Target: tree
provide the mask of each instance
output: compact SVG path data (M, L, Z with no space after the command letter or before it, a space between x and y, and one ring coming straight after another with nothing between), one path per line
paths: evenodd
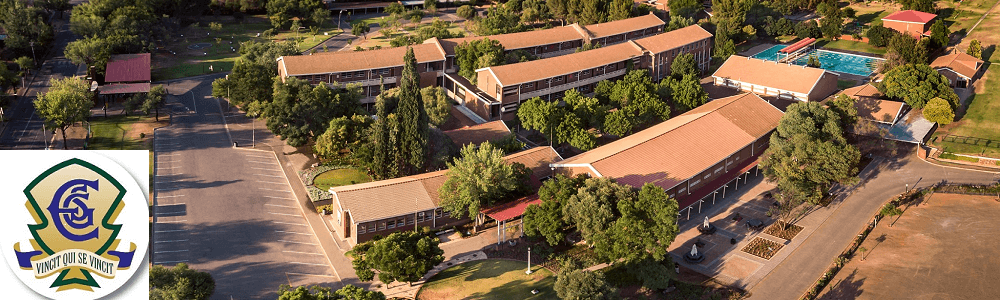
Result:
M542 203L538 205L532 205L527 207L524 214L524 233L529 236L543 236L549 245L555 246L565 239L566 229L562 208L571 196L575 195L586 179L584 176L569 177L559 174L554 178L544 182L537 192Z
M669 22L663 32L667 32L683 28L694 24L694 19L690 17L672 16ZM679 1L671 1L667 3L673 3ZM698 3L696 0L694 3ZM673 13L673 10L670 11Z
M921 39L919 40L911 36L904 34L894 34L889 40L888 44L887 57L891 52L899 55L903 63L926 64L927 62L927 46L931 41L928 39Z
M404 13L406 9L399 3L389 3L389 5L384 9L385 13L390 14L400 14Z
M621 137L631 134L635 127L635 124L630 117L628 112L624 110L618 110L611 112L605 117L604 130L606 133Z
M982 59L982 49L981 44L977 39L973 39L970 43L970 44L967 50L967 54L977 58L978 59Z
M793 196L787 191L779 189L775 195L776 204L769 207L768 209L768 213L779 221L780 229L783 231L788 229L790 225L794 224L796 220L807 212L809 207L803 205L805 199Z
M266 124L268 128L291 146L296 147L306 144L325 132L331 119L342 116L349 116L359 112L361 95L360 89L355 86L333 89L324 84L313 86L303 80L289 77L283 82L276 78L274 84L274 100L264 106L262 114L267 120Z
M508 134L504 136L505 137L494 139L487 142L495 148L503 151L504 155L509 155L520 151L526 148L526 144L518 140L516 134Z
M617 218L617 205L620 200L632 198L635 194L630 187L618 184L611 179L602 177L587 179L577 193L569 198L563 209L563 216L568 223L575 225L588 244L595 245L604 232L608 230Z
M210 22L209 24L209 28L213 31L217 33L221 31L223 29L223 25L221 23L215 22Z
M356 36L364 36L365 39L367 39L367 33L370 32L370 27L365 23L363 22L360 22L352 24L352 34Z
M574 51L577 53L582 52L590 50L597 49L601 47L600 43L598 42L590 43L592 42L588 41L583 44Z
M608 8L609 13L607 21L611 21L622 20L627 19L631 17L632 8L634 4L631 0L612 0Z
M646 183L639 192L637 197L626 197L618 199L617 206L621 216L611 224L607 231L600 234L595 242L597 254L607 261L614 261L637 262L647 259L661 261L667 258L668 254L667 250L679 231L676 222L678 210L678 204L676 200L669 197L663 189L651 183Z
M347 284L340 289L332 292L330 288L316 285L307 287L302 285L293 289L288 285L280 285L278 292L278 300L385 300L386 298L382 292L376 291L368 291L362 288L353 285Z
M671 63L670 69L671 71L671 77L680 80L686 75L697 76L701 74L701 70L698 66L693 54L689 53L681 53L676 56Z
M274 94L274 79L277 75L277 57L299 54L294 44L290 42L277 43L273 42L257 42L249 41L242 44L239 51L240 55L229 75L224 78L220 78L213 81L212 95L215 97L228 99L232 105L240 106L250 115L261 115L264 106L272 101Z
M900 216L903 212L904 211L891 202L886 204L885 204L880 211L880 214L885 217ZM895 223L893 222L889 224L889 228L890 227Z
M32 45L34 45L34 50L38 52L39 56L49 47L54 38L53 28L45 21L49 16L39 7L27 6L27 2L17 1L5 1L2 5L3 9L0 13L0 23L6 31L6 38L4 39L5 51L9 51L13 52L14 56L27 55L31 55L32 51Z
M856 179L857 168L861 153L853 146L848 144L843 132L844 127L837 113L816 102L790 104L778 125L776 132L771 135L769 148L763 153L762 167L767 178L777 183L778 188L792 197L811 203L819 203L833 182L849 183Z
M57 128L61 130L64 142L63 143L64 149L68 149L68 145L66 142L66 128L77 122L85 121L90 114L93 103L89 89L89 85L80 78L50 79L50 87L47 92L38 95L37 99L34 104L37 113L45 122L50 128Z
M209 273L205 272L201 272L188 268L187 264L183 263L179 263L172 268L166 268L160 265L153 265L150 269L149 281L150 291L150 299L194 299L198 300L209 299L214 292L215 286L215 282Z
M404 58L404 64L401 76L398 97L397 117L400 122L400 150L404 158L402 170L404 174L417 174L423 172L426 161L428 142L429 118L424 106L419 85L419 75L416 69L416 59L412 48L408 48Z
M822 66L821 63L815 53L809 55L806 65L810 67L816 68L820 68Z
M908 64L893 69L887 72L883 81L884 90L884 94L889 97L902 100L912 107L922 109L929 100L935 97L939 97L949 102L952 107L957 107L959 99L950 86L947 79L931 67L921 64Z
M517 114L524 128L530 130L537 130L550 137L552 145L567 143L572 146L585 151L596 147L596 137L587 130L590 126L599 126L603 123L604 115L607 108L599 104L599 99L583 97L577 90L567 90L564 99L567 105L561 108L559 103L542 100L537 97L531 99L521 105Z
M567 272L559 272L556 282L553 287L557 293L559 298L567 300L574 300L591 299L595 300L608 299L615 299L616 292L606 281L603 273L581 270L576 270Z
M395 155L399 154L399 136L398 123L394 113L398 100L396 96L398 89L393 89L381 92L376 98L376 118L369 135L371 138L372 152L372 157L370 167L370 171L375 179L384 179L395 178L399 173L399 166L400 162Z
M20 70L25 73L21 76L26 76L27 72L28 71L34 69L34 62L32 58L25 56L23 56L16 59L15 62L18 66Z
M325 23L325 22L331 18L331 10L324 8L318 8L313 10L309 18L311 22L317 26L315 27L322 27Z
M373 119L365 115L356 115L350 116L342 116L331 120L325 132L317 138L313 149L317 155L326 159L331 159L337 157L342 153L360 146L365 140L365 134L373 124Z
M436 0L424 0L424 9L431 13L434 13L436 10Z
M938 48L946 47L949 42L950 31L941 19L937 19L931 27L931 35L930 39L933 47Z
M502 6L494 6L488 9L484 17L477 18L474 29L477 34L482 36L502 34L512 33L525 31L529 28L520 23L521 18L517 11L513 11Z
M394 232L385 238L370 241L359 244L346 253L353 259L352 264L359 279L363 281L370 281L374 279L377 271L379 280L387 285L397 281L411 283L417 281L435 266L441 263L444 259L444 251L439 248L439 239L413 231Z
M837 40L842 35L843 25L843 18L838 14L833 14L835 15L828 16L823 19L822 28L821 27L822 35L825 37L832 40Z
M450 116L452 102L448 100L443 89L440 87L424 87L421 91L422 100L426 109L429 120L429 122L435 126L440 126L446 122Z
M683 19L691 17L695 13L702 9L703 5L703 1L691 0L672 0L667 3L669 10L671 24L676 19Z
M456 57L455 59L459 69L458 74L470 80L474 84L478 81L475 70L492 66L501 65L504 58L504 48L498 41L488 38L483 39L467 41L455 46Z
M274 28L286 28L289 21L294 19L305 20L310 18L317 9L325 9L323 2L318 0L267 0L266 5L267 15L271 22Z
M682 77L684 78L678 81L673 81L671 85L671 93L675 108L682 112L686 112L708 102L708 94L701 85L696 75L687 74Z
M866 31L865 35L869 40L869 44L876 47L882 47L887 46L890 39L893 35L899 33L891 29L887 28L880 25L875 25L877 26L873 26Z
M928 102L923 111L923 117L929 121L937 123L942 126L949 124L954 120L955 114L950 103L948 101L938 97L934 97Z
M734 41L730 37L726 35L715 35L715 56L723 59L727 59L732 55L736 54L736 50Z
M934 0L903 0L901 2L903 10L915 10L928 13L935 13Z
M490 144L485 143L477 147L473 145L467 145L461 149L460 158L448 163L448 178L439 190L442 207L456 218L467 217L476 219L481 208L488 207L500 201L524 192L530 172L525 166L519 163L509 164L503 159L503 152Z
M16 73L9 70L6 63L0 63L0 91L6 91L17 83L19 79Z
M798 38L806 38L810 37L815 38L820 38L823 36L823 32L820 28L815 20L806 21L800 22L794 26L795 33Z
M840 93L833 100L828 103L830 109L836 113L837 113L841 120L841 123L845 125L843 128L847 130L853 126L858 122L858 112L855 99L845 94Z
M468 5L463 5L456 10L456 15L457 15L462 18L468 20L472 20L476 15L476 11L472 6Z
M156 118L157 123L158 121L158 110L160 106L164 103L166 93L165 88L161 85L154 85L150 90L145 96L140 108L143 113L147 114L151 111L154 111Z

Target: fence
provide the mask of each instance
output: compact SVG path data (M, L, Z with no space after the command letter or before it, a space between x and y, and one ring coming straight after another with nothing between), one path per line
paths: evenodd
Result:
M964 136L954 135L947 135L941 136L941 141L946 142L959 143L972 145L983 146L994 148L1000 148L1000 141L981 138Z

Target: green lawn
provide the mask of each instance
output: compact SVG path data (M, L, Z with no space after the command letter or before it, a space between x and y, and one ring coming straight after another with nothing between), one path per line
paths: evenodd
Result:
M371 178L365 173L355 169L337 169L322 173L315 178L313 182L316 187L326 192L330 187L362 183L371 181Z
M949 26L950 32L961 32L969 30L979 19L985 13L997 2L994 0L967 0L962 2L938 1L939 7L938 13Z
M142 119L142 116L126 116L98 117L90 122L91 134L91 138L88 144L88 149L95 150L146 150L141 140L128 137L128 132L131 128L131 124Z
M967 112L956 124L943 127L933 137L931 143L941 147L943 151L965 154L981 155L1000 158L1000 148L986 146L982 143L975 145L942 141L941 136L948 134L963 136L967 136L1000 141L1000 71L996 71L996 66L990 65L986 75L985 93L976 94L971 97Z
M883 55L886 53L886 49L872 46L867 43L855 41L845 40L838 40L836 41L822 41L817 43L821 48L834 49L869 53Z
M481 260L461 264L447 269L437 274L425 283L418 293L417 298L422 300L445 299L557 299L556 292L552 289L556 279L551 272L538 266L532 266L533 274L525 275L526 263L522 262L503 260ZM530 293L534 288L540 292L534 295Z

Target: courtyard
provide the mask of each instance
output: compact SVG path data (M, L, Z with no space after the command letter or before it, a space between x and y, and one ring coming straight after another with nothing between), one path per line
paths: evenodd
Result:
M899 219L891 218L883 219L861 246L867 248L863 262L859 252L840 272L818 299L993 299L1000 298L1000 290L994 288L1000 281L997 269L1000 265L1000 260L990 253L1000 246L1000 240L995 238L1000 232L1000 225L995 220L995 216L1000 215L1000 204L995 196L975 196L937 193L907 208Z

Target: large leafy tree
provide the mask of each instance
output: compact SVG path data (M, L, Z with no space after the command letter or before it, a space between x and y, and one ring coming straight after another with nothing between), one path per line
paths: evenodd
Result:
M325 132L317 138L313 149L317 155L326 159L330 159L335 158L348 151L360 146L365 140L365 134L373 124L373 119L365 115L354 115L352 116L342 116L331 120Z
M944 21L938 18L931 27L931 35L930 39L933 46L939 48L948 46L950 31Z
M567 90L564 99L566 103L562 106L557 102L546 101L536 97L522 104L517 113L523 127L529 130L537 130L550 137L553 144L568 144L584 151L596 148L596 137L588 131L588 127L601 127L606 109L597 99L585 97L576 90Z
M377 273L379 280L387 285L395 281L411 283L417 281L435 266L441 263L444 259L444 251L440 249L438 239L413 231L394 232L385 238L370 241L359 244L346 254L353 258L352 265L359 279L363 281L372 281Z
M458 74L468 79L475 85L477 78L475 70L482 68L499 65L503 64L504 54L504 48L497 40L493 40L488 38L483 39L467 41L460 44L455 47L456 57L456 62L459 68Z
M423 103L429 119L429 122L435 126L441 126L447 121L450 116L452 106L452 102L446 97L444 90L440 87L426 87L420 90Z
M530 28L520 22L521 17L518 12L503 6L498 5L489 8L485 16L476 20L474 28L476 33L481 36L504 34L524 31Z
M565 239L566 229L567 225L564 219L562 208L569 200L571 196L575 195L585 180L584 176L568 177L560 174L551 180L546 181L538 190L539 197L543 202L539 205L532 205L527 207L524 214L524 231L527 236L540 236L544 237L549 245L554 246L558 244Z
M602 177L587 179L577 193L569 198L563 209L563 216L568 223L574 224L588 243L594 245L612 225L619 214L617 209L618 201L634 197L635 193L630 187L618 184L611 179Z
M187 264L183 263L179 263L172 268L166 268L160 265L153 265L150 269L149 283L150 291L150 299L164 300L181 299L193 299L197 300L208 299L214 292L215 286L215 282L209 273L205 272L201 272L188 268Z
M288 285L280 285L278 292L278 300L382 300L386 299L385 295L381 292L377 291L369 291L357 286L348 284L333 292L330 288L316 285L307 287L301 286L293 288Z
M425 109L419 85L419 75L416 69L416 59L412 48L408 48L404 58L404 64L398 94L397 118L400 123L400 150L403 155L403 165L401 169L405 174L417 174L423 172L426 162L428 143L429 118Z
M838 182L846 183L855 180L860 156L860 152L853 146L847 143L839 115L818 102L792 103L781 119L776 130L770 138L770 145L763 155L762 167L766 176L777 184L778 188L790 196L812 203L818 203L833 183Z
M696 61L694 55L690 53L681 53L676 56L671 63L671 77L678 80L682 79L685 75L689 75L696 76L700 75L701 71L698 66Z
M581 270L574 270L572 271L565 271L558 274L556 282L553 287L559 298L566 300L576 300L589 299L593 300L616 299L616 290L608 284L603 273Z
M889 41L893 35L899 33L891 29L887 28L880 25L875 25L877 26L873 26L866 31L865 35L869 40L869 44L873 46L879 47L883 47L888 45Z
M229 75L224 78L220 78L213 81L212 93L214 97L229 99L232 105L240 106L250 115L259 115L264 106L272 101L274 90L274 79L277 75L277 57L299 54L293 43L285 42L280 43L270 42L259 42L250 41L242 44L239 51L240 55Z
M49 46L54 39L54 34L52 26L46 22L48 16L41 8L27 5L27 2L8 0L0 2L0 24L5 29L7 37L3 40L7 50L19 55L32 55L32 44L34 44L34 50L38 57L42 57Z
M443 208L455 217L462 217L477 218L481 208L488 207L501 201L523 193L526 189L531 171L520 163L508 164L503 158L503 151L495 148L490 143L485 143L477 147L473 145L467 145L461 149L461 157L448 164L448 178L439 190Z
M268 18L274 28L288 28L288 23L293 18L306 19L310 19L316 10L325 8L323 2L319 0L268 0L266 6Z
M681 112L685 112L707 103L708 99L708 94L701 85L697 77L689 74L684 76L681 80L672 81L670 85L671 94L674 105L674 107Z
M165 99L166 93L165 88L161 85L154 85L150 90L145 96L142 103L140 108L143 113L147 114L151 111L153 111L155 115L156 121L158 121L159 112L159 108L163 105Z
M676 221L678 210L678 204L676 200L669 197L663 189L651 183L646 183L639 192L637 197L629 197L618 199L617 208L621 215L606 232L599 234L596 243L596 252L608 261L615 261L636 262L651 258L657 261L663 261L668 255L667 249L675 238L678 232Z
M883 91L886 96L902 100L911 106L918 109L922 109L929 100L935 97L938 97L948 101L952 107L957 107L959 98L951 88L946 78L931 67L923 64L907 64L893 69L887 72L883 81L884 91Z
M274 100L265 106L262 115L267 118L267 127L291 146L296 147L306 144L325 132L331 119L342 116L350 116L360 112L359 103L361 93L359 88L353 87L332 89L326 85L320 85L312 86L306 81L295 78L288 78L284 83L276 78L274 84Z
M978 59L982 59L982 47L980 41L977 39L973 39L970 43L970 44L967 50L967 54L977 58Z
M689 17L693 15L697 12L702 9L703 5L703 1L691 0L672 0L668 1L669 13L671 17L671 23L675 18L680 19Z
M620 109L607 115L604 122L604 131L619 136L624 136L630 134L634 128L651 124L670 118L670 108L660 97L656 92L656 86L648 76L648 71L644 69L628 71L624 78L614 82L609 92L603 89L595 89L595 95L598 99L607 98Z
M938 97L934 97L928 102L923 111L923 116L929 121L937 123L943 126L951 123L955 119L955 114L950 103L948 101Z
M903 0L898 2L903 5L902 10L915 10L930 13L934 13L935 11L934 0Z
M51 79L48 91L38 95L38 99L34 101L36 112L45 122L49 128L59 128L62 134L64 149L68 149L66 141L66 128L77 122L85 121L90 114L93 103L89 89L89 85L81 79L68 77L61 79Z

